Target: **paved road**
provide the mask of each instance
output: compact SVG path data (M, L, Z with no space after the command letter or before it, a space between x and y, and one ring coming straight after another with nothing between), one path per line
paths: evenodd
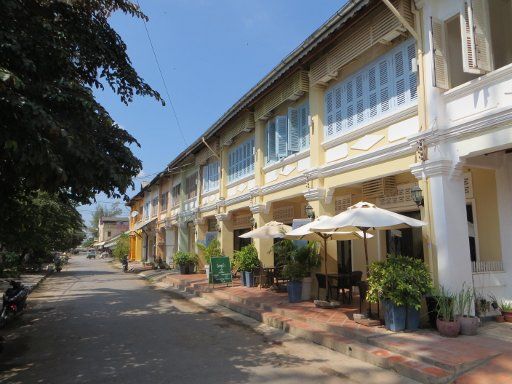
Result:
M276 343L251 328L221 317L168 293L151 288L146 282L131 274L123 274L103 260L89 260L76 255L66 270L45 280L30 296L29 308L22 318L2 332L6 340L3 352L0 356L0 383L127 383L298 383L367 383L392 384L413 382L395 374L298 339Z

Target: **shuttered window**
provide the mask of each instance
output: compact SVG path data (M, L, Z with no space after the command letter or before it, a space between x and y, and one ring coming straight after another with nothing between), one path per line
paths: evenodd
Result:
M309 104L306 102L296 107L289 108L287 116L278 116L268 122L266 129L265 155L267 164L283 159L292 154L308 149L310 144L309 123L308 125L309 115Z
M416 50L414 41L410 40L401 44L389 52L355 73L346 79L330 88L325 95L325 113L326 121L324 130L326 138L337 136L362 126L404 107L414 104L417 99L417 81L415 63Z
M178 185L173 186L171 190L171 192L172 206L175 207L179 205L180 201L181 188L181 184L176 184Z
M254 173L254 138L251 138L230 151L228 155L229 160L228 173L228 182L235 181Z
M202 172L202 186L203 192L207 192L212 191L218 189L219 185L219 162L215 161L210 163L203 166Z
M195 173L186 178L185 181L185 190L186 198L187 200L193 198L197 195L197 174Z

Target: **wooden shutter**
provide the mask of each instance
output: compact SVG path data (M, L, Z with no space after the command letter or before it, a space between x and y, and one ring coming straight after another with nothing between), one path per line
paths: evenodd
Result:
M300 142L300 150L309 148L310 142L309 119L309 105L306 101L299 109L299 120Z
M277 116L275 121L276 123L276 142L277 156L282 159L288 155L287 148L288 137L287 132L287 116Z
M300 148L300 137L299 116L299 112L297 108L289 108L288 111L288 150L291 152L298 152Z
M491 42L491 37L488 8L487 0L466 0L464 3L464 8L461 13L461 27L463 58L463 70L466 72L480 74L493 70L493 64Z
M206 192L210 190L209 181L209 164L202 167L202 189L205 193Z
M275 120L270 120L267 124L266 130L267 148L267 162L272 162L276 160L277 159L276 142L276 129Z
M431 38L433 61L433 86L444 89L449 89L448 69L446 60L444 42L444 29L441 21L432 17L431 18Z

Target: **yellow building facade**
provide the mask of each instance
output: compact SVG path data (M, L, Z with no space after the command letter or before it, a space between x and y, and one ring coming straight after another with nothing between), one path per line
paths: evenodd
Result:
M228 256L248 243L239 235L273 220L293 225L294 220L306 218L306 205L312 207L316 216L338 214L359 201L367 201L384 208L426 221L427 227L398 231L377 231L369 242L370 261L382 260L390 253L400 253L423 259L433 274L435 281L454 289L470 282L483 291L508 292L506 280L512 265L507 231L512 225L503 212L510 212L512 127L508 114L512 109L512 100L501 92L512 79L512 54L486 70L472 68L470 78L459 74L469 69L447 59L453 17L460 19L460 9L440 1L394 1L351 1L307 39L249 91L197 140L177 157L131 200L132 212L142 210L140 222L132 220L133 228L143 232L139 244L133 235L133 258L150 261L160 257L170 263L176 250L198 252L196 243L218 237L224 254ZM328 268L331 272L365 270L362 241L328 242ZM272 240L254 240L261 262L266 266L273 266ZM410 191L416 187L422 188L423 202L415 202ZM487 92L494 98L492 108L477 97ZM486 15L496 17L501 10L489 9ZM496 59L504 49L496 41ZM444 37L436 40L441 29Z

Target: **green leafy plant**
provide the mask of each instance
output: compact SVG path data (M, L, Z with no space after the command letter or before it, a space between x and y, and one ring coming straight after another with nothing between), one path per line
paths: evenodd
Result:
M178 251L174 256L174 262L178 265L183 266L188 264L192 264L197 265L199 260L198 259L197 255L193 254L189 252L182 251Z
M274 257L276 261L275 267L280 267L286 265L292 257L293 253L295 252L297 248L294 243L294 242L288 239L283 239L273 245L271 249L274 253Z
M122 234L117 241L112 252L112 255L118 260L120 260L126 257L128 257L130 249L130 242L129 235L125 234Z
M208 246L201 242L196 243L199 249L203 254L205 261L206 264L210 264L211 258L214 257L218 257L222 256L222 251L221 249L219 240L215 239L213 239L209 242Z
M448 290L443 287L436 293L437 305L437 317L442 320L447 321L454 321L454 312L456 299L456 295L452 293Z
M382 299L389 300L398 306L406 306L420 310L422 300L424 296L431 292L432 288L432 280L429 272L422 260L412 258L399 255L390 254L385 261L372 263L370 267L370 274L368 280L368 288L367 299L371 302L375 303Z
M475 298L475 294L471 288L467 287L463 284L461 291L456 295L455 300L455 312L460 315L468 317L471 315L471 308L474 302Z
M512 301L508 300L501 300L499 304L499 307L502 312L512 312Z
M291 240L284 240L274 245L274 249L278 256L279 264L283 266L283 276L292 281L300 281L305 277L309 276L312 270L320 266L320 259L316 243L309 243L305 246L301 247L297 247Z
M238 269L242 271L249 271L247 272L253 271L260 266L260 262L256 248L253 244L249 244L241 249L240 251L235 251L234 256L235 263L238 265Z

